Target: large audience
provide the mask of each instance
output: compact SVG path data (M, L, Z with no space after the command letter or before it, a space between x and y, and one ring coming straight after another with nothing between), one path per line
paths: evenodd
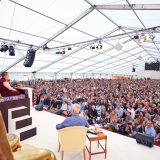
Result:
M93 124L97 123L100 126L109 130L115 132L128 136L133 137L139 132L148 134L154 137L156 142L160 142L160 80L127 79L119 80L95 79L78 79L74 80L68 79L53 81L46 81L39 79L35 81L33 80L22 83L25 85L34 88L34 104L37 106L42 106L49 111L59 115L71 116L72 112L72 105L77 102L81 107L81 111L80 115L84 117L88 120L89 124Z

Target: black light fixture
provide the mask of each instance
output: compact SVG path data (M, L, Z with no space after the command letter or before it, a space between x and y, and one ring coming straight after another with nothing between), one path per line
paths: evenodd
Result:
M6 52L8 50L8 46L6 44L2 44L0 50L2 52Z
M56 51L55 54L61 54L61 52L60 51Z
M70 47L68 47L68 50L72 50L72 48Z
M137 35L136 34L133 38L137 40L139 39L139 36Z
M59 49L56 53L55 51L55 54L60 55L62 55L66 53L65 49L62 50L64 51L59 51Z
M96 47L96 49L102 49L103 46L100 40L98 44Z
M61 53L61 54L65 54L66 53L64 48L62 52Z
M132 70L132 72L135 72L135 67L133 67Z
M90 46L90 49L95 49L95 46Z
M9 52L9 56L15 56L15 50L13 46L9 46L8 50Z
M154 40L155 36L153 34L148 37L152 40Z

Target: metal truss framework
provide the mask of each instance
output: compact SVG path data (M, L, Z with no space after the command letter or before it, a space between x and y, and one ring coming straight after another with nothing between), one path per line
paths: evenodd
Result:
M134 33L141 30L143 31L148 30L143 23L136 13L135 10L160 10L160 5L158 4L130 4L127 0L125 1L129 4L127 5L95 5L91 4L88 0L84 0L92 6L71 22L69 24L65 24L59 21L57 23L61 23L65 26L52 36L50 38L46 38L42 37L46 40L43 43L38 46L34 46L37 50L41 49L51 41L54 41L54 39L70 28L72 28L78 31L91 36L96 39L80 43L82 44L82 46L71 52L63 57L61 57L57 60L53 61L37 70L34 72L39 72L45 68L50 66L63 59L68 57L81 50L86 48L88 46L99 40L105 40L113 37L112 36L108 36L113 33L119 29L123 31L125 33L122 35L127 35L129 39L135 41L139 47L143 49L143 51L135 53L134 55L129 52L137 48L138 47L135 47L129 50L122 50L123 53L128 53L131 55L127 57L122 59L115 56L118 56L118 54L114 56L115 57L111 56L109 57L112 58L116 57L117 61L112 62L102 66L99 66L104 69L100 71L104 71L110 69L114 71L114 69L107 67L105 67L109 64L111 64L120 60L123 60L127 63L124 65L129 65L127 64L131 62L127 60L125 60L129 57L135 57L135 61L137 58L135 55L137 55L140 53L145 52L148 54L147 58L149 56L155 59L156 57L148 51L147 46L143 46L139 44L136 40L132 38L132 33ZM94 10L95 9L101 14L115 25L118 27L116 28L104 35L99 38L96 37L78 29L74 28L73 25L80 21L82 19ZM132 10L135 15L142 25L144 27L141 29L139 28L120 26L110 18L103 13L103 10ZM104 54L109 51L113 49L115 47L106 41L104 42L107 43L111 45L111 47L104 51L100 53L98 52L94 55L82 60L79 62L71 65L56 72L56 74L68 69L79 64L83 62L91 59L97 56ZM20 6L30 10L36 13L49 18L55 21L58 21L50 17L25 6L12 0L8 0ZM25 59L25 56L24 56L18 60L5 69L5 71L13 67L20 62ZM82 68L77 70L71 74L77 73L77 72L93 65L107 61L107 59L105 59L101 61L98 61L95 63ZM159 49L156 44L159 44L160 42L153 41L151 42L148 41L148 43L152 43L154 44L157 51L156 53L159 53ZM98 67L84 73L84 74L88 73L92 73L94 71L99 68L99 67ZM76 44L65 44L67 45L59 46L59 49L60 48L70 46ZM144 59L137 63L135 64L140 64L144 62L145 59ZM29 46L30 44L23 43L19 43L23 45ZM160 33L160 30L156 30L156 32ZM134 31L127 32L127 30L132 30ZM58 47L55 47L51 49L57 49ZM114 64L113 67L115 68ZM122 65L123 67L123 62Z
M133 10L131 9L136 10L160 10L160 4L131 4L125 5L127 4L122 5L118 4L119 5L114 4L116 5L95 5L95 8L99 10Z
M120 28L123 32L127 34L129 38L135 41L139 47L140 47L145 51L143 52L147 52L148 55L151 55L149 56L155 59L156 58L152 56L154 55L152 55L142 46L138 43L137 42L136 40L132 38L130 34L127 33L124 29L125 28ZM95 7L98 12L100 13L106 18L118 27L119 25L106 15L102 12L99 8ZM128 4L128 9L131 10L133 10L133 8L130 8L133 6L129 5ZM92 6L94 5L92 4L87 0L85 0L86 2ZM91 70L89 71L91 72L95 71L93 70L95 69ZM151 8L150 9L151 11Z

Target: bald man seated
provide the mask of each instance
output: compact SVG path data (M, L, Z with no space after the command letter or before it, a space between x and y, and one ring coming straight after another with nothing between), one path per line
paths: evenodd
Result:
M60 129L73 126L83 126L89 128L89 125L87 121L84 117L79 116L79 114L81 110L81 108L79 104L74 104L72 108L72 116L68 118L67 118L61 123L56 125L56 129Z

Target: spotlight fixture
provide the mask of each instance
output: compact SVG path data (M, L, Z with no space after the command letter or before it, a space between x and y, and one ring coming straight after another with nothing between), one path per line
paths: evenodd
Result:
M154 35L150 35L149 38L152 40L154 40L155 36Z
M72 50L72 48L70 47L68 47L68 50Z
M95 46L90 46L90 49L95 49Z
M96 49L102 49L103 46L100 40L98 44L96 47Z
M61 54L65 54L66 53L64 48L62 52L61 53Z
M132 70L132 72L135 72L135 67L133 67Z
M139 36L137 35L136 34L133 38L137 40L139 39Z
M62 52L59 51L55 52L55 54L62 54L60 53Z
M55 54L59 55L57 54L62 55L66 53L65 49L62 50L64 51L59 51L59 49L56 53L55 51Z
M9 46L8 50L9 52L9 56L15 56L15 50L13 46Z
M146 36L143 34L139 36L139 42L142 43L146 41Z
M2 45L1 46L0 51L2 52L6 52L8 50L8 46L4 44Z

